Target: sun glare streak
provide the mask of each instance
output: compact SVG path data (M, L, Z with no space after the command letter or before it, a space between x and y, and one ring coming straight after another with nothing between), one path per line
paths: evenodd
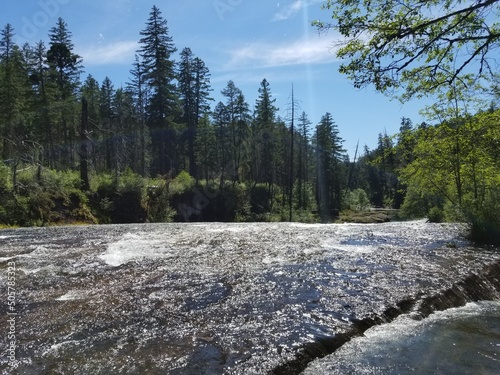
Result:
M309 110L313 110L315 101L313 86L313 76L312 65L309 61L304 65L305 75L307 79L306 83L307 87L307 107ZM303 14L303 18L304 38L310 42L310 32L309 11L307 6L304 7L302 12Z

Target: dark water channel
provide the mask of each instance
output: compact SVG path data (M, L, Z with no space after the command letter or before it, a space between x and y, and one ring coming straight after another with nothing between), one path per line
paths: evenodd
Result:
M232 224L168 224L5 230L0 232L0 296L7 302L9 269L15 263L17 369L13 369L5 351L0 355L0 374L297 374L316 365L328 368L329 364L316 359L332 352L351 338L378 324L388 322L402 314L417 322L435 311L462 305L470 300L500 299L500 252L493 249L478 249L460 239L461 226L412 222L372 225ZM8 304L0 304L0 348L9 346Z

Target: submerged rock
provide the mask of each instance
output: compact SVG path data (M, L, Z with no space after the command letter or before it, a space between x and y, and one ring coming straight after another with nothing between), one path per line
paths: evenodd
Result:
M15 262L17 324L16 329L18 372L33 374L136 374L153 373L176 374L298 374L312 359L330 353L351 337L376 324L389 321L405 311L423 317L435 310L463 304L470 300L498 298L500 253L492 249L474 248L460 238L460 225L410 222L369 225L348 224L316 225L280 223L269 224L160 224L7 230L2 232L0 247L0 282L2 295L7 295L7 262ZM0 356L0 372L9 374L11 362ZM6 332L8 328L6 319L0 321L0 332ZM5 317L8 305L2 304L0 311Z

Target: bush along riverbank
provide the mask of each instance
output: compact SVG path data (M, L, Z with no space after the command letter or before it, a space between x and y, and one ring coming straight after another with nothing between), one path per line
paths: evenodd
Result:
M219 181L197 181L186 172L182 172L174 178L145 178L129 170L119 175L101 174L92 176L89 191L82 191L79 173L75 171L56 171L48 169L29 168L19 172L14 185L8 177L8 169L4 166L0 171L0 227L107 224L158 222L271 222L290 221L289 201L284 193L276 185L272 194L267 184L247 184L228 180L221 185ZM346 192L342 199L342 210L325 219L317 208L311 188L307 197L307 209L298 209L298 198L293 199L292 221L311 223L329 222L346 223L379 223L423 217L411 213L408 209L413 198L409 195L401 210L371 208L369 199L362 189ZM499 215L492 204L492 210L464 213L447 207L443 208L433 207L426 216L430 222L461 221L469 223L469 239L477 243L500 244Z
M157 178L144 178L130 171L126 171L119 176L106 174L95 175L91 180L90 188L87 192L80 189L81 184L78 172L68 171L39 170L32 168L19 173L15 186L6 179L0 180L0 226L34 226L80 224L100 224L123 223L211 221L229 222L243 221L285 221L289 216L288 201L284 202L277 186L271 195L267 185L259 184L250 185L228 181L221 185L217 182L197 181L187 173L182 171L175 179ZM292 214L295 221L312 222L319 222L321 218L315 213L315 206L308 210L300 210L294 209Z

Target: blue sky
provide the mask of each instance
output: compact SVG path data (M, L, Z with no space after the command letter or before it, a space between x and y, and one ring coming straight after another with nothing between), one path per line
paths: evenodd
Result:
M361 147L366 144L371 148L376 147L377 135L385 129L390 135L398 131L402 116L411 118L415 124L422 121L419 111L425 104L417 102L402 104L375 92L373 88L358 90L343 76L338 73L339 64L335 57L334 47L336 34L320 35L310 24L314 19L330 19L329 11L319 9L323 0L169 0L146 1L132 0L26 0L14 2L4 0L0 14L0 28L11 22L15 30L18 43L44 41L48 44L48 30L56 24L57 17L62 17L68 24L75 46L75 52L82 56L85 69L82 80L90 73L100 82L108 75L117 89L129 80L129 73L140 36L153 5L159 7L168 23L170 33L179 52L185 47L190 47L195 55L204 60L212 75L213 97L218 101L223 99L219 93L231 79L242 91L253 109L261 79L268 79L281 117L287 117L292 84L295 89L295 97L300 106L299 111L305 111L314 125L319 122L323 114L330 112L339 127L341 137L345 140L344 146L352 156L358 139Z

